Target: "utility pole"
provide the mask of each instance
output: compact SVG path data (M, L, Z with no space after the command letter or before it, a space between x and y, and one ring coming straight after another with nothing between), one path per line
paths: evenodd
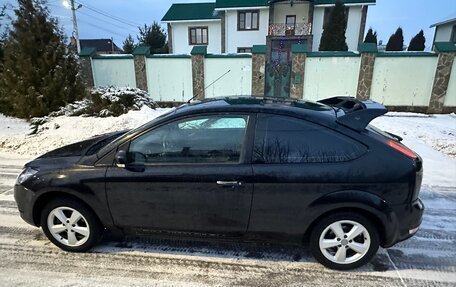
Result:
M73 0L70 1L72 13L73 29L73 36L75 37L76 41L77 53L79 54L81 51L80 43L79 38L77 22L76 14L76 10L77 10L83 6L80 3L75 9L75 1Z

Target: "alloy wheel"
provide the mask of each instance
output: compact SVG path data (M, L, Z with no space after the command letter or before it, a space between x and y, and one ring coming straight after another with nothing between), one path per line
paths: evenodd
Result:
M319 245L321 253L329 260L338 264L350 264L358 261L366 255L370 248L371 242L370 234L362 224L351 220L341 220L333 223L326 227L321 234L319 240Z
M51 234L56 240L65 245L71 247L77 247L83 245L89 239L90 233L90 227L85 217L78 211L72 208L68 207L57 207L51 211L48 215L47 220L47 226Z

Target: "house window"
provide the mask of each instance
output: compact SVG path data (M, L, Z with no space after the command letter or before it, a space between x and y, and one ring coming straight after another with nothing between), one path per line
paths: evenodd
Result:
M259 30L259 13L258 9L253 11L242 11L238 12L238 30L240 31L253 30Z
M189 30L189 44L192 45L208 45L208 27L190 27Z
M249 47L239 47L237 50L238 53L251 53L252 51L253 50Z

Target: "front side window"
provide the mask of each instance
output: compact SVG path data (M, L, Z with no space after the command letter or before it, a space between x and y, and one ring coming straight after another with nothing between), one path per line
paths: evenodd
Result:
M255 10L251 11L242 11L238 12L238 30L242 31L249 30L258 30L259 28L259 12L258 10Z
M189 30L189 44L192 45L208 45L208 27L190 27Z
M248 116L214 115L186 119L173 122L150 131L133 140L130 145L128 155L130 163L135 164L172 163L239 163L241 152L244 142L245 134L248 120Z
M357 142L338 133L321 126L299 119L284 116L272 115L260 115L256 126L254 152L254 163L309 163L340 162L347 161L358 157L366 151L365 147Z

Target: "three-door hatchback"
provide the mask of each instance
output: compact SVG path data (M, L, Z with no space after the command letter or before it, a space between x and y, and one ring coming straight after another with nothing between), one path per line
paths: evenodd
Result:
M371 120L388 112L383 106L371 101L362 102L348 97L329 98L316 103L307 101L249 97L227 97L184 105L134 130L104 135L54 150L27 164L15 184L15 197L21 216L26 222L41 227L50 241L66 251L85 251L97 244L105 231L122 234L170 234L174 236L220 237L241 240L263 240L285 243L301 244L307 239L316 259L327 267L338 269L351 269L363 265L375 255L379 246L388 247L413 235L420 225L424 207L419 197L422 175L422 160L418 155L400 143L401 138L381 131L368 124Z

